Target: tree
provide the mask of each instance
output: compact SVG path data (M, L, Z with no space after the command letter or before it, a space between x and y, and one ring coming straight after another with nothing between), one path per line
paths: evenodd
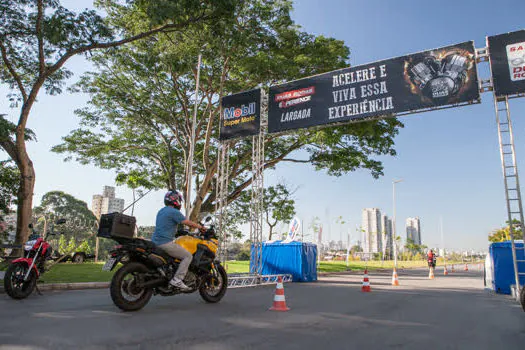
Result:
M294 191L290 190L285 184L277 184L276 186L272 186L264 189L264 193L263 206L265 213L266 222L269 227L269 234L268 239L271 240L274 227L280 222L287 222L291 220L295 214L295 200L292 198Z
M35 170L26 148L26 126L33 107L41 90L52 95L61 93L65 80L73 74L63 66L70 58L79 55L85 55L97 49L110 49L164 32L181 30L191 24L208 22L212 24L221 17L230 13L233 9L235 0L216 0L212 1L192 0L165 1L131 0L124 1L112 0L99 0L95 3L108 14L104 19L94 10L85 10L79 13L72 12L61 5L59 0L0 0L0 18L2 22L0 29L0 55L3 63L0 67L0 82L10 90L8 97L12 107L18 109L19 116L13 137L0 137L0 145L15 163L21 174L18 199L16 243L22 243L27 239L35 181Z
M33 212L35 216L36 225L34 225L37 231L44 233L44 227L47 226L47 230L49 230L54 221L60 218L66 219L66 223L62 225L55 227L55 231L62 233L61 238L68 239L69 244L65 250L74 249L73 244L79 245L86 241L91 245L93 245L96 232L97 220L95 216L88 207L86 203L66 193L59 191L52 191L45 194L42 198L40 206L34 208Z
M317 241L319 237L319 233L322 229L322 224L319 217L317 216L315 216L312 220L309 225L309 228L311 232L313 240L316 241ZM319 242L317 243L321 243L323 242Z
M139 177L143 186L151 188L178 188L185 192L187 187L185 176L191 132L191 120L194 98L197 98L196 152L195 181L196 198L192 201L190 218L195 220L201 211L214 212L217 193L213 181L217 174L218 127L220 118L219 99L227 94L316 74L348 66L349 50L342 41L305 33L290 19L291 1L278 1L251 0L243 2L236 10L234 18L217 21L215 27L198 28L190 27L183 33L170 33L116 50L96 54L92 60L98 71L84 76L76 89L92 95L89 106L76 112L81 120L81 128L73 131L53 150L79 162L117 171L117 180L124 184ZM336 176L361 168L369 169L374 177L382 176L382 163L373 158L377 155L395 155L393 139L402 124L394 118L319 130L301 130L292 135L267 135L264 168L272 168L281 162L307 163ZM238 199L252 182L251 169L252 143L250 138L230 142L228 205ZM199 94L195 96L196 71L194 62L200 52L203 58Z
M422 254L420 255L424 254L424 250L428 247L426 245L418 244L414 243L413 239L407 238L406 245L405 243L405 248L413 255Z
M494 230L489 234L488 240L491 242L502 242L511 240L510 233L510 228L509 221L507 221L507 226ZM520 221L514 219L513 222L513 229L514 239L519 238L521 231L521 226L522 228Z

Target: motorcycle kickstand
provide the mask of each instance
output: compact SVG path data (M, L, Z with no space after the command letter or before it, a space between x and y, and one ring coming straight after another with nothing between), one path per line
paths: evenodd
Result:
M37 284L35 284L35 288L37 293L39 294L37 295L43 296L43 295L39 289Z

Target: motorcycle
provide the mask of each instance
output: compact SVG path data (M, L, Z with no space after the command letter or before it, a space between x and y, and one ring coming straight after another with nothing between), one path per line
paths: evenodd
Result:
M24 246L25 256L14 260L10 264L7 269L4 278L4 289L9 296L14 299L23 299L28 297L36 287L38 279L45 271L45 265L46 261L51 260L53 251L52 246L45 240L51 235L56 235L52 227L51 230L45 234L44 238L38 236L34 231L30 238L37 237L26 242ZM55 222L56 225L61 225L65 223L66 219L60 219ZM32 229L32 225L28 226Z
M227 274L224 268L216 258L216 254L218 247L218 240L213 224L203 233L193 234L187 231L179 230L176 236L175 243L183 247L194 255L183 282L191 289L184 291L170 285L169 282L176 272L180 261L171 257L151 242L140 238L108 237L119 243L110 253L108 259L103 268L106 271L112 271L119 263L123 264L114 275L110 284L110 295L115 305L125 311L134 311L139 310L147 304L153 295L168 296L198 292L207 303L218 303L226 293L227 285ZM211 221L209 217L205 221Z

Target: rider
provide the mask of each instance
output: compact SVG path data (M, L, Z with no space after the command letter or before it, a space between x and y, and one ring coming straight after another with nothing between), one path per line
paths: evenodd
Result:
M435 269L435 255L432 249L430 249L427 255L427 260L429 268L434 267Z
M180 264L174 276L169 283L173 286L183 290L191 289L182 282L187 272L189 266L192 260L192 254L182 247L174 243L173 240L178 225L181 224L204 231L207 231L203 226L187 219L180 211L183 199L181 194L177 191L171 190L165 194L164 200L165 206L157 213L155 230L152 236L152 241L169 255L174 258L180 259Z

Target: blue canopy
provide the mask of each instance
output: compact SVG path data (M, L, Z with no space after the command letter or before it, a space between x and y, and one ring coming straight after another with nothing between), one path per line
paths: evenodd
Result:
M308 282L317 280L317 245L312 243L300 242L295 242L283 243L281 240L276 242L262 244L262 269L261 274L265 275L284 274L292 274L294 282ZM253 266L250 266L250 270L253 274Z

